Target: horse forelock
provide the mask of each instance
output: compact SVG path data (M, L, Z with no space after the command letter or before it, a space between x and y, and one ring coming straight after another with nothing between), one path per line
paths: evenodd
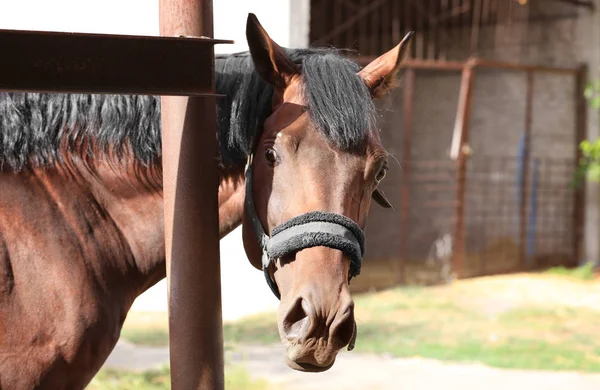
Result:
M374 102L366 85L358 74L359 65L341 56L338 51L330 49L311 50L302 60L303 92L308 109L308 114L315 126L330 142L343 151L355 150L362 147L376 127L377 117L377 112Z
M302 81L301 90L310 118L316 129L338 148L345 151L361 148L372 133L376 129L377 111L368 88L358 74L360 68L358 64L342 56L340 50L327 48L311 48L309 49L287 49L287 53L292 61L298 65L302 72ZM249 51L227 55L217 56L216 66L217 72L216 92L227 96L219 101L219 139L222 146L222 159L235 165L243 164L252 150L251 140L259 138L264 120L271 114L273 87L263 80L254 69Z

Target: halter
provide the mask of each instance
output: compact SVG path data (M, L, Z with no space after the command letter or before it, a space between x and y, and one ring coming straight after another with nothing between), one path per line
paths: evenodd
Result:
M245 172L245 209L250 219L258 242L262 250L262 265L267 284L277 298L281 299L278 287L268 271L270 264L278 258L308 248L319 246L324 246L342 251L346 255L350 258L349 280L360 274L361 265L365 250L364 245L364 232L354 221L340 214L318 211L313 211L297 216L274 228L270 238L265 232L256 212L252 194L252 172L253 154L249 154Z

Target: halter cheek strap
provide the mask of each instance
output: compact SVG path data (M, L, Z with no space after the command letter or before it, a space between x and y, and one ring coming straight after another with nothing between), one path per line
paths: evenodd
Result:
M250 154L245 172L246 186L245 201L246 211L251 222L258 242L262 250L262 267L267 283L276 297L280 299L280 293L276 283L270 275L269 270L270 264L280 257L297 252L303 249L319 246L323 246L339 250L349 257L350 261L349 280L360 274L361 265L365 250L364 241L364 232L354 221L340 214L318 211L313 211L297 216L274 228L271 237L266 234L256 212L252 192L252 156Z

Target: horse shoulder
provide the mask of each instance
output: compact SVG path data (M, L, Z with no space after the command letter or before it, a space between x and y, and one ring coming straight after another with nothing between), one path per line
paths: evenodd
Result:
M117 341L127 308L107 298L110 281L114 274L104 269L102 256L108 254L93 236L100 227L92 225L103 222L86 218L95 206L84 199L90 194L79 193L76 188L62 183L56 186L46 185L24 175L8 175L0 173L0 267L0 388L83 388L99 369ZM110 255L114 257L125 253L120 249ZM60 194L51 191L59 187Z

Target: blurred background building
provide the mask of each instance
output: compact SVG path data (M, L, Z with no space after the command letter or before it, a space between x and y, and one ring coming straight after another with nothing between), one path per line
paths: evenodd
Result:
M587 109L583 94L585 83L597 74L600 58L600 22L597 1L561 0L311 0L309 42L315 46L331 46L354 49L350 54L365 63L396 45L408 30L416 31L411 52L401 79L401 87L381 102L383 143L393 156L391 168L382 188L397 210L389 211L373 206L367 229L368 250L363 272L354 285L355 290L379 289L402 283L437 283L449 280L456 274L462 277L503 273L560 265L571 266L599 259L598 194L596 186L573 187L580 140L599 136L597 113ZM451 147L459 132L463 113L460 99L461 93L469 96L470 109L467 113L468 140L464 140L459 158ZM472 58L484 59L476 69L472 85L465 78L466 63L475 63Z

